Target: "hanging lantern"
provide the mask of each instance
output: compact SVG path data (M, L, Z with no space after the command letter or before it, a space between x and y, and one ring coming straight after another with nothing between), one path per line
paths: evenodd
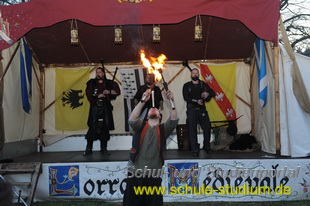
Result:
M202 40L202 27L201 16L199 15L197 16L196 17L195 26L194 41L197 42L201 42Z
M71 30L70 28L71 34L71 45L76 46L74 45L79 45L78 32L77 22L76 19L72 19L71 24Z
M119 27L115 26L114 31L115 36L114 39L114 43L117 44L122 44L122 28L120 25Z
M155 25L157 26L153 25L153 43L160 43L160 25Z

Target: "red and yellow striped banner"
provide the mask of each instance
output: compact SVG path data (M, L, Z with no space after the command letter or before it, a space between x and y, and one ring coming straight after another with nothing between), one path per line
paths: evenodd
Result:
M227 64L214 64L216 65L208 64L209 65L204 64L200 64L201 75L203 80L213 89L216 94L215 98L214 98L208 103L206 105L209 115L211 121L215 121L232 120L236 119L236 110L235 112L236 104L235 92L236 84L236 63L231 63Z

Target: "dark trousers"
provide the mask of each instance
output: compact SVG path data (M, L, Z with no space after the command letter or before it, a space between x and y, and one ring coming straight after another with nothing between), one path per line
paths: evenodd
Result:
M107 142L109 141L105 140L100 140L101 151L102 150L107 148ZM93 146L93 140L87 140L87 144L86 148L92 150Z
M201 109L192 108L187 110L187 117L188 133L190 141L191 149L191 150L196 152L200 149L198 144L197 135L197 124L199 123L203 131L203 139L204 137L203 144L203 148L206 149L210 149L210 143L211 129L211 125L209 117L207 111L204 111L206 110L201 108Z
M155 194L153 195L149 195L143 194L145 195L139 195L135 194L135 192L134 187L138 187L138 186L142 187L144 186L148 187L148 186L152 187L154 186L161 187L162 178L151 178L153 177L147 178L139 178L133 177L131 178L127 178L126 181L127 184L123 199L123 206L162 206L163 204L163 195L159 195Z
M91 131L91 129L90 128L87 134L86 133L87 144L86 149L91 150L92 150L93 146L93 142L98 139L100 140L101 148L103 150L107 148L107 143L110 138L110 134L108 130L102 130L104 131L100 134L99 134L95 132Z

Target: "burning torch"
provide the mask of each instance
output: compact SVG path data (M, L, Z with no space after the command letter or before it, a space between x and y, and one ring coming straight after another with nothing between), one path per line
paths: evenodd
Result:
M166 92L169 90L168 87L168 85L164 78L163 74L162 69L158 69L158 70L162 77L163 83L164 88ZM171 103L172 110L176 109L175 108L174 101L173 103L172 99L170 99L170 103Z
M152 58L152 63L145 57L145 53L144 50L141 50L140 53L140 57L143 64L149 71L151 73L157 76L160 74L162 78L165 91L168 91L168 85L165 80L162 73L162 67L164 63L164 59L165 60L168 58L163 54L162 54L157 58ZM152 107L155 107L154 100L155 100L154 91L152 91ZM170 100L171 106L174 111L175 107L174 103L171 98ZM150 88L151 91L155 85L157 81L155 79L155 82ZM144 101L145 98L142 97L142 101ZM155 61L153 60L156 59Z

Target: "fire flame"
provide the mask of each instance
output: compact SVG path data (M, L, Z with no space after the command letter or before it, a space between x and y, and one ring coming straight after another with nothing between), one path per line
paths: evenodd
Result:
M154 74L156 83L162 79L161 73L159 71L160 69L164 69L164 61L168 58L163 54L156 58L154 57L150 57L151 61L150 60L146 58L145 52L144 50L140 50L140 54L141 62L144 64L142 65L148 69L148 73Z

